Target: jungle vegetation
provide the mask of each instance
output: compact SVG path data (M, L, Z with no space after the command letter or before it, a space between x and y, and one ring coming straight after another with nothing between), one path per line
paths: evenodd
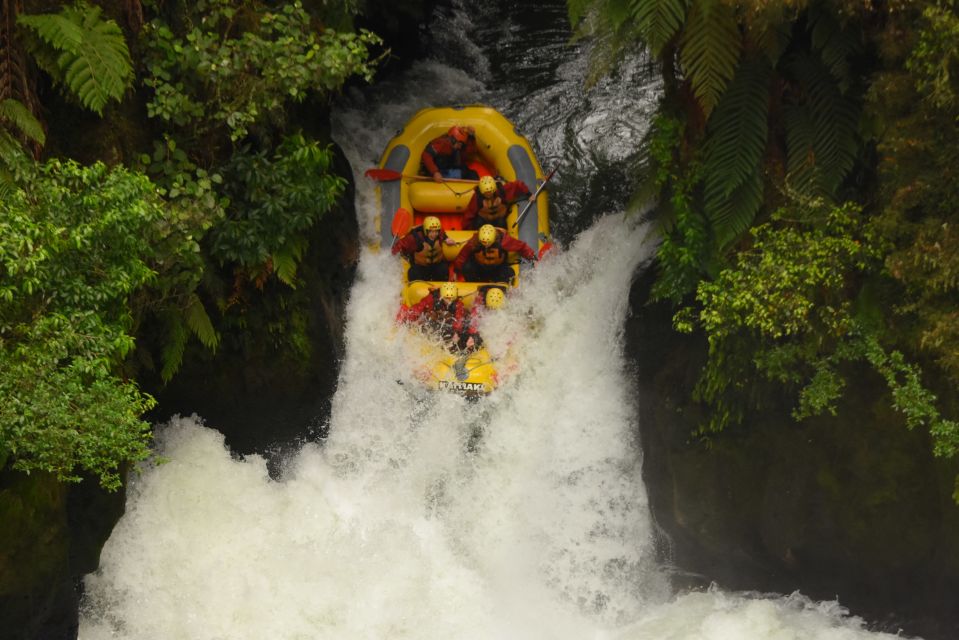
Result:
M579 36L592 38L595 74L611 68L627 50L646 48L666 87L648 141L652 163L645 183L656 196L663 233L654 298L675 304L674 328L704 335L709 353L694 396L709 409L698 434L705 437L737 424L775 395L793 394L795 419L836 410L851 375L867 366L908 428L925 427L936 456L953 457L959 448L954 390L959 386L959 168L959 14L954 0L568 0L569 17Z
M120 486L122 468L149 455L150 427L142 416L155 402L137 384L138 375L150 370L167 381L176 374L190 339L216 350L223 331L242 324L269 287L284 306L286 325L275 332L280 348L307 351L301 334L297 268L308 245L308 231L341 197L346 182L333 171L331 145L289 118L294 106L307 100L321 105L351 77L370 79L382 54L378 36L352 27L358 6L349 0L339 3L132 0L111 4L117 16L85 1L61 3L58 11L26 12L23 0L3 0L3 21L0 25L0 467L54 473L61 481L76 481L89 474L110 490ZM84 165L70 158L47 156L48 110L40 99L59 90L57 99L119 122L118 104L138 97L145 103L149 122L148 141L135 155Z

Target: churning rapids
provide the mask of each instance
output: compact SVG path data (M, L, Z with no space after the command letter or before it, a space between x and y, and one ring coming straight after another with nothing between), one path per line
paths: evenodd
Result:
M195 417L174 419L158 429L158 450L165 463L148 465L131 479L126 510L103 551L99 571L86 577L79 638L177 639L192 640L290 639L559 640L569 639L828 640L894 636L867 632L835 602L817 603L799 595L768 597L719 591L673 593L658 556L640 470L641 460L622 335L631 280L654 251L654 239L639 217L595 207L604 197L588 187L604 163L631 162L609 137L631 145L641 136L657 94L655 84L610 83L589 95L581 89L586 66L580 49L564 52L542 46L527 54L528 71L541 64L536 55L568 60L541 69L525 94L514 85L490 91L493 71L481 64L466 73L440 61L419 62L401 78L346 97L334 116L335 135L357 173L357 213L364 238L372 238L372 188L361 175L404 121L423 105L482 102L498 107L529 136L546 166L563 158L553 200L558 228L578 231L574 237L559 237L566 248L541 264L503 312L490 316L483 331L495 356L512 344L520 350L521 373L487 399L472 404L456 396L424 393L412 378L403 339L392 339L400 265L386 252L363 251L348 309L346 347L326 440L307 444L285 462L280 480L271 479L263 457L232 458L220 434ZM466 21L468 7L455 6L447 21ZM540 8L558 21L557 2ZM482 60L482 46L470 56Z

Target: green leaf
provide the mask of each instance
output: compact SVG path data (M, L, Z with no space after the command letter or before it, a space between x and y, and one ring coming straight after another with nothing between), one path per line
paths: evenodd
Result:
M84 106L100 115L108 100L121 98L133 81L133 69L127 45L122 32L114 21L101 19L101 8L81 2L74 7L66 7L58 14L19 15L18 23L32 29L47 46L57 52L54 64L62 75L54 74L54 78L65 86ZM50 54L46 52L41 58L50 61Z
M185 316L186 322L191 331L196 335L203 345L214 351L218 345L219 337L215 330L202 302L194 292L190 296L187 308L185 310Z
M705 208L718 244L722 246L734 239L750 226L761 203L763 194L762 165L768 134L769 87L770 69L763 60L742 65L710 120L705 143Z
M660 55L664 47L680 30L684 22L688 5L687 0L631 0L631 11L633 18L638 24L643 37L654 55Z
M17 130L28 138L42 145L45 144L45 133L41 124L31 112L20 101L13 99L7 99L0 102L0 119L13 125Z
M680 62L692 85L694 93L707 118L715 107L729 82L734 76L742 48L742 39L733 8L717 0L698 0L690 9L681 43Z
M787 177L796 188L807 194L834 198L841 183L855 164L859 148L859 108L842 94L839 83L818 58L808 55L796 55L788 61L787 68L795 77L800 89L798 99L784 107L787 142Z
M823 3L815 3L810 6L809 13L810 30L814 50L818 51L823 62L844 92L850 87L850 61L856 56L860 55L864 48L862 32L857 29L845 29L836 16L834 9Z
M272 256L273 266L278 279L294 289L296 285L295 281L297 268L297 261L292 252L285 248L276 252Z
M161 377L164 382L169 382L182 365L182 360L189 334L182 317L174 312L166 313L167 336L162 349L161 356L162 362Z

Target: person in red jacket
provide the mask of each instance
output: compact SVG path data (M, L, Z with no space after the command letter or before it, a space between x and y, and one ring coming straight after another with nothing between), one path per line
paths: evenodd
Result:
M487 223L466 243L453 263L454 269L462 273L467 282L502 282L507 283L515 276L511 266L506 262L509 252L519 252L525 259L535 261L536 255L533 249L526 243L508 235L504 229L498 229Z
M463 219L463 229L477 229L484 224L491 224L496 227L505 227L509 208L517 202L526 198L532 199L532 195L527 185L521 179L500 184L492 176L485 176L480 179L471 199L464 212Z
M482 342L474 325L470 321L469 313L459 297L456 282L445 282L438 289L434 289L413 307L403 307L397 319L399 322L417 323L428 332L439 337L452 350L469 350L478 347Z
M446 259L443 250L443 244L456 244L453 240L448 237L442 228L441 221L436 216L427 216L421 225L413 227L407 235L393 245L391 251L393 255L400 253L409 261L408 281L423 280L444 281L449 278L449 263Z
M426 147L421 156L423 171L426 175L431 175L436 182L442 182L444 178L478 179L479 175L468 167L468 162L478 154L474 128L466 126L453 126L443 135L433 139Z

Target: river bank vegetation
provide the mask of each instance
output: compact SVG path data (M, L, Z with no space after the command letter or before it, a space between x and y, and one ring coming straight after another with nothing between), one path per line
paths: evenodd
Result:
M568 0L569 17L581 36L593 38L595 72L602 73L637 45L647 48L664 81L665 90L649 140L651 161L641 197L656 197L663 232L654 297L675 304L674 328L682 332L702 332L709 353L693 399L708 409L698 434L706 438L743 421L745 415L787 393L793 397L795 420L836 411L849 379L864 363L876 377L878 393L900 413L905 426L927 428L935 455L951 459L959 449L955 388L959 381L959 286L957 149L959 20L956 2L851 2L843 0L786 0L774 2L691 0Z
M354 3L154 2L148 0L110 4L113 16L86 2L63 4L59 11L31 11L20 2L4 2L3 63L0 67L0 421L0 465L27 472L48 471L64 482L92 474L107 489L119 488L122 468L149 455L150 427L142 416L154 403L137 382L147 375L170 381L180 366L190 339L216 350L224 333L242 333L248 325L264 326L277 349L308 359L309 345L303 334L303 299L296 297L297 267L307 248L310 228L342 197L347 181L332 169L333 153L323 126L293 115L301 104L320 105L350 77L371 78L383 43L373 32L353 29ZM54 109L60 118L76 118L80 108L96 114L121 133L97 150L86 148L80 154L98 159L86 165L62 156L72 141L62 136L50 150L46 133L63 125L43 119ZM127 120L122 105L133 102L146 112L148 127Z

